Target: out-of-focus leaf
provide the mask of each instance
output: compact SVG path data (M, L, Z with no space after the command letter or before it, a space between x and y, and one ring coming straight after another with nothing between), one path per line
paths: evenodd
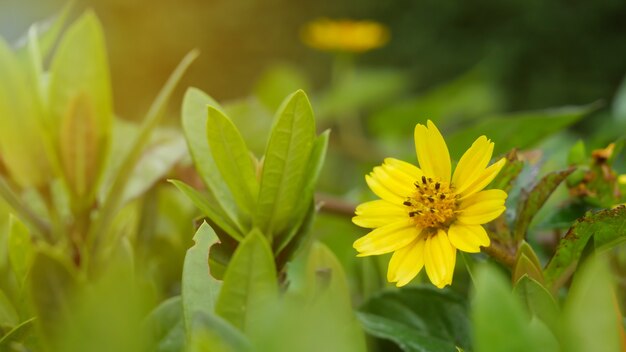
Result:
M251 152L258 157L264 154L267 143L267 139L270 133L273 123L274 113L277 108L270 110L263 105L259 100L254 97L246 97L241 99L231 100L224 104L223 107L225 113L237 127ZM294 89L281 96L281 100L290 93L296 89Z
M339 118L343 118L345 114L374 107L387 102L391 99L396 97L404 91L408 85L406 76L403 72L388 70L359 70L350 75L347 75L342 79L328 91L323 94L315 104L318 109L318 119L321 121L332 117Z
M309 90L310 85L305 75L298 67L287 64L282 64L271 67L264 72L256 83L254 90L256 96L269 110L274 111L278 108L283 101L284 97L299 89L306 91Z
M303 252L291 263L288 275L289 285L287 291L277 305L269 307L266 319L273 323L256 326L252 334L252 341L259 350L280 352L301 351L305 352L328 351L366 351L364 335L352 310L346 277L341 265L332 252L322 244L316 242L311 245L308 252Z
M52 17L36 23L31 26L35 31L36 36L40 50L41 58L45 59L49 54L53 48L68 18L70 11L74 5L74 1L68 1L60 12ZM18 48L18 54L21 56L25 56L26 47L29 40L29 33L28 33L17 40L16 45ZM29 27L29 32L32 30Z
M544 281L542 271L540 266L538 266L530 259L524 254L520 254L517 259L515 265L512 278L514 283L521 279L522 277L527 276L541 283L545 282Z
M208 108L208 118L206 128L209 145L219 171L230 190L240 209L245 210L249 215L254 211L258 194L258 182L256 178L256 172L252 157L241 135L233 123L222 112L210 106Z
M112 104L112 95L105 41L101 25L94 13L88 11L66 31L52 60L50 71L49 102L51 111L46 122L48 130L52 132L53 142L59 143L66 176L68 183L78 196L82 197L88 188L92 190L100 179L100 171L108 151L113 119ZM67 147L77 143L76 150Z
M271 237L285 229L293 218L298 218L300 214L294 214L294 205L301 201L301 190L305 182L307 168L315 137L315 122L312 109L307 97L303 91L297 91L286 99L278 112L267 147L262 171L257 209L254 219L254 224L267 236Z
M167 352L175 352L184 351L186 342L184 321L183 317L182 300L181 296L175 296L163 302L152 311L145 319L144 326L148 341L146 341L146 351Z
M294 213L298 215L292 225L291 229L286 236L281 236L278 240L277 253L286 247L300 229L303 222L308 213L307 209L309 208L313 198L317 181L320 173L323 167L327 148L330 131L326 131L316 138L310 156L306 172L305 173L306 177L305 182L301 190L301 197L296 206Z
M23 68L14 54L4 40L0 37L0 91L0 142L0 151L3 163L14 181L22 187L39 186L43 184L50 173L44 145L42 141L42 128L34 92L37 88L30 85Z
M617 91L613 100L612 109L612 115L615 120L624 122L626 119L626 78L624 78L621 83Z
M585 164L587 159L587 155L586 151L585 144L581 139L575 144L573 145L568 154L568 164L573 165L580 165Z
M174 180L170 180L170 182L176 186L183 194L189 198L200 211L208 217L222 229L232 237L240 241L243 239L243 234L240 233L222 212L222 209L217 206L215 201L211 201L208 197L208 195L202 194L190 186L181 181Z
M529 313L541 319L553 332L557 333L559 326L559 308L555 300L548 290L537 281L531 277L527 276L522 276L515 284L514 289L514 293L520 297L525 305Z
M15 217L11 215L9 223L9 230L8 245L9 259L17 280L21 287L24 283L31 267L34 255L33 246L28 228Z
M227 215L231 222L235 224L238 230L244 232L241 219L233 196L224 180L221 176L210 148L207 138L206 130L207 116L207 106L209 105L219 110L219 104L210 97L200 90L195 88L189 88L186 93L183 101L182 112L182 125L183 129L190 153L194 161L195 166L204 183L217 201L216 205L223 209L223 213Z
M41 249L35 255L29 278L32 299L37 318L36 322L47 341L53 341L61 335L62 327L72 312L71 299L77 285L77 279L69 263L50 250L45 250Z
M503 190L508 193L513 186L513 184L519 175L522 170L524 166L524 162L518 158L515 148L506 155L507 161L498 174L490 184L487 188L494 189L499 189Z
M425 121L429 119L442 126L454 124L498 111L500 99L497 87L487 79L479 69L475 69L450 82L446 83L431 90L422 95L394 104L392 104L371 116L370 121L370 130L379 135L406 136L406 131L412 131L417 121ZM376 81L373 85L379 85Z
M575 223L560 242L554 255L544 271L547 283L553 286L557 286L563 283L576 266L589 240L593 237L593 243L596 249L607 249L620 243L626 239L626 207L623 205L613 209L600 211L595 213L589 212Z
M194 317L192 331L190 332L189 351L200 352L244 352L253 350L250 342L247 337L234 327L221 318L213 314L196 314Z
M163 132L165 133L155 133L155 139L143 154L135 168L127 184L122 202L125 203L140 196L165 176L171 170L174 165L187 155L187 148L184 138L179 134L173 131Z
M449 290L439 290L426 285L415 287L407 287L400 290L388 291L373 297L360 309L359 317L366 331L375 336L393 341L405 351L433 352L438 351L456 351L456 346L466 349L471 347L471 336L467 302L459 295Z
M564 306L564 317L565 333L563 337L563 351L579 352L588 351L600 352L621 351L620 335L623 328L621 314L618 307L612 283L611 273L606 262L598 258L591 258L577 273L572 284L568 298Z
M552 172L545 176L534 186L532 190L522 195L523 199L522 204L518 209L517 220L515 227L514 237L519 241L525 238L529 225L534 217L550 196L556 189L575 169L568 169L557 172Z
M193 238L195 243L187 252L183 269L182 288L183 309L186 329L188 338L190 338L192 319L197 312L202 312L208 315L214 314L215 306L222 282L217 280L211 275L209 267L209 252L212 246L219 242L218 237L210 226L205 221L197 231Z
M266 311L268 305L275 304L278 294L278 286L275 266L272 252L265 238L256 228L240 244L233 256L226 271L223 284L217 300L216 313L243 332L247 332L254 327L264 323L264 317L262 313Z
M459 155L475 140L477 136L484 135L495 141L494 155L503 153L514 148L522 149L527 148L540 141L551 134L555 133L576 122L586 115L598 109L599 104L593 103L587 105L537 111L516 113L511 115L499 116L485 118L450 135L446 139L451 153Z
M472 317L474 333L474 350L484 352L497 352L506 351L510 352L541 351L558 351L557 346L550 346L542 345L543 339L537 339L538 334L544 335L544 331L531 329L530 322L521 304L517 298L511 291L504 277L492 267L485 266L478 269L475 276L476 289L472 304Z
M7 332L4 336L0 337L0 350L8 350L12 342L21 340L30 330L33 324L37 317L34 317L24 321Z
M1 289L0 292L0 327L14 327L18 324L19 320L18 314L15 308L9 299Z

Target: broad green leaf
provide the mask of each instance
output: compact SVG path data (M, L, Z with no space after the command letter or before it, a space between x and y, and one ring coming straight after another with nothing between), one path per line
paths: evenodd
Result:
M610 271L606 262L598 258L592 258L577 272L571 287L569 295L564 306L564 317L565 333L562 340L563 346L563 351L579 352L588 351L600 352L621 351L620 336L623 332L622 317L618 307Z
M163 302L152 311L146 318L144 322L144 327L148 340L146 344L146 350L161 352L177 352L184 351L186 342L184 321L183 316L182 300L181 296L175 296Z
M13 342L22 340L24 337L30 330L36 319L36 317L34 317L24 321L7 332L4 336L0 337L0 350L5 351L3 350L8 350Z
M57 254L49 249L41 249L35 255L34 260L29 277L29 286L31 289L31 295L37 318L36 322L45 339L50 342L59 337L62 327L66 322L72 311L72 307L70 301L77 285L77 278L70 264Z
M572 226L564 237L560 241L555 254L550 261L544 271L547 283L553 287L557 287L563 284L569 277L576 267L585 247L593 236L593 243L596 249L606 249L616 245L626 239L626 207L622 205L616 208L608 210L603 210L595 213L589 212Z
M243 209L250 214L254 211L258 194L258 182L256 178L256 172L252 157L241 135L233 123L222 112L210 106L208 108L208 118L206 128L208 141L213 157L222 177L228 186L240 209Z
M469 350L472 345L467 303L464 298L450 290L438 290L431 286L422 285L420 286L403 288L399 290L385 291L371 298L364 306L360 308L359 317L366 331L375 336L393 341L406 351L432 352L437 351L456 351L456 346Z
M316 137L310 156L307 168L305 173L307 177L301 191L301 197L299 201L296 205L293 211L295 220L286 236L282 236L277 240L278 244L278 248L277 253L286 247L293 238L300 230L313 200L317 181L323 167L327 149L330 132L329 130Z
M523 199L521 205L518 210L517 218L514 233L514 238L520 241L524 239L530 224L534 217L550 196L556 189L575 169L568 169L557 172L552 172L542 178L533 188L533 189L522 195Z
M459 155L480 135L486 135L495 142L494 155L498 155L514 148L524 149L530 147L550 135L557 132L578 121L587 114L597 110L598 104L593 103L587 105L537 111L516 113L509 115L484 118L472 125L462 129L447 137L446 141L451 153Z
M41 117L36 102L36 88L31 85L22 66L15 55L4 40L0 37L0 91L0 142L0 150L2 161L12 179L22 188L39 186L46 182L50 172L42 137Z
M305 183L307 167L315 136L315 123L312 109L307 97L303 91L297 91L286 99L278 112L266 150L260 185L259 196L254 223L264 234L271 237L285 230L294 215L293 208L301 199L301 189Z
M140 196L168 174L173 167L187 155L187 149L184 139L179 133L172 131L163 131L163 133L155 133L153 141L144 152L134 169L124 192L123 204Z
M200 211L218 226L232 237L239 241L243 239L243 234L230 223L229 219L223 214L223 210L216 205L216 201L212 201L207 197L210 195L203 194L181 181L173 180L168 180L191 200Z
M264 324L264 318L262 313L266 310L268 305L274 305L277 298L278 290L277 276L272 252L264 236L257 230L253 230L238 247L232 258L225 274L223 285L217 300L216 313L243 332L247 332L260 324Z
M551 293L540 283L531 277L524 275L515 284L513 292L521 299L528 312L542 320L553 332L557 333L559 328L559 320L560 314L558 305Z
M472 316L474 335L474 350L482 352L498 352L505 351L509 352L544 351L556 351L540 344L543 339L536 339L537 334L531 329L530 322L519 300L511 291L504 277L492 267L484 266L476 271L475 292L472 304Z
M207 188L217 201L216 205L223 209L223 213L227 215L231 222L234 223L239 231L244 232L238 209L232 194L229 190L225 181L221 176L208 142L206 133L207 117L207 106L209 105L219 109L219 104L203 92L195 88L189 88L184 96L182 110L182 126L190 153L194 161L195 167Z
M32 264L34 254L33 245L28 228L15 217L11 215L9 223L8 249L10 262L20 287L24 284L28 273Z
M217 298L223 282L217 280L211 275L209 267L209 252L212 246L220 241L211 227L204 221L193 237L194 245L187 252L184 263L182 281L182 300L185 325L188 338L190 338L192 319L197 312L202 312L211 316L214 312Z
M46 126L52 134L52 143L59 143L61 156L66 178L69 186L79 198L90 192L90 196L95 196L95 186L100 180L101 169L108 151L113 119L112 96L106 47L102 27L94 13L88 11L67 29L52 60L50 71L49 96L50 112Z
M567 161L569 165L579 165L586 164L587 160L587 155L586 151L585 144L582 140L578 140L576 144L573 145L569 152Z

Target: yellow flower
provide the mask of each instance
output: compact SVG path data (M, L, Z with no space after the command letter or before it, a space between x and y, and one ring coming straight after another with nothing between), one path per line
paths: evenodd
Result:
M354 248L359 252L358 256L378 255L393 252L388 268L387 280L400 287L411 281L424 267L431 282L440 289L451 283L456 260L456 250L473 253L490 245L490 240L482 225L493 220L503 213L507 193L497 189L483 190L497 175L505 163L504 158L489 166L494 144L484 136L479 137L461 158L452 175L450 156L444 139L434 124L428 120L427 127L418 123L414 133L419 168L409 163L388 157L382 166L375 167L372 173L366 176L366 181L371 190L382 199L363 203L356 208L356 216L351 220L359 226L374 230L354 242Z
M322 18L309 23L302 29L302 41L311 47L319 50L326 51L363 52L368 51L382 46L389 40L389 33L387 28L382 24L372 21L337 20L333 20Z

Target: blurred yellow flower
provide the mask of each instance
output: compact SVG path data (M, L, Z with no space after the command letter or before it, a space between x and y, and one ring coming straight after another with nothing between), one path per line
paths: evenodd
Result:
M400 287L411 281L424 267L431 282L440 289L451 284L456 260L456 250L473 253L490 245L490 239L482 225L496 219L505 209L504 203L507 195L504 191L496 189L483 190L497 175L505 163L504 158L487 167L492 156L494 144L484 136L479 137L464 154L456 166L455 172L451 176L451 161L445 141L434 124L429 120L427 126L417 124L414 134L419 168L409 163L388 157L382 166L375 167L372 173L366 176L366 181L371 190L382 199L363 203L356 208L356 216L351 220L359 226L374 230L354 242L354 248L359 252L358 256L378 255L393 252L388 268L387 280Z
M618 183L622 184L626 184L626 174L623 174L618 176Z
M331 51L354 52L356 53L368 51L382 46L389 40L389 31L385 26L378 22L363 20L364 21L346 20L333 20L322 18L308 23L302 30L302 39L304 43L313 48L324 51Z

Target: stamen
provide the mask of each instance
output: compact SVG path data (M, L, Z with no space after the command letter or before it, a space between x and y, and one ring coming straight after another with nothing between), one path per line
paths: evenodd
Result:
M458 197L454 192L454 187L448 182L435 178L427 177L423 174L418 181L414 182L415 188L412 194L401 203L407 207L407 214L417 227L429 229L447 228L457 215Z
M441 185L438 181L435 185L435 189L438 190L439 190Z
M424 177L423 175L421 179L423 184L426 184L427 183L425 175Z
M408 201L404 201L403 204L403 205L408 206L412 206L413 204L413 203L407 200Z

